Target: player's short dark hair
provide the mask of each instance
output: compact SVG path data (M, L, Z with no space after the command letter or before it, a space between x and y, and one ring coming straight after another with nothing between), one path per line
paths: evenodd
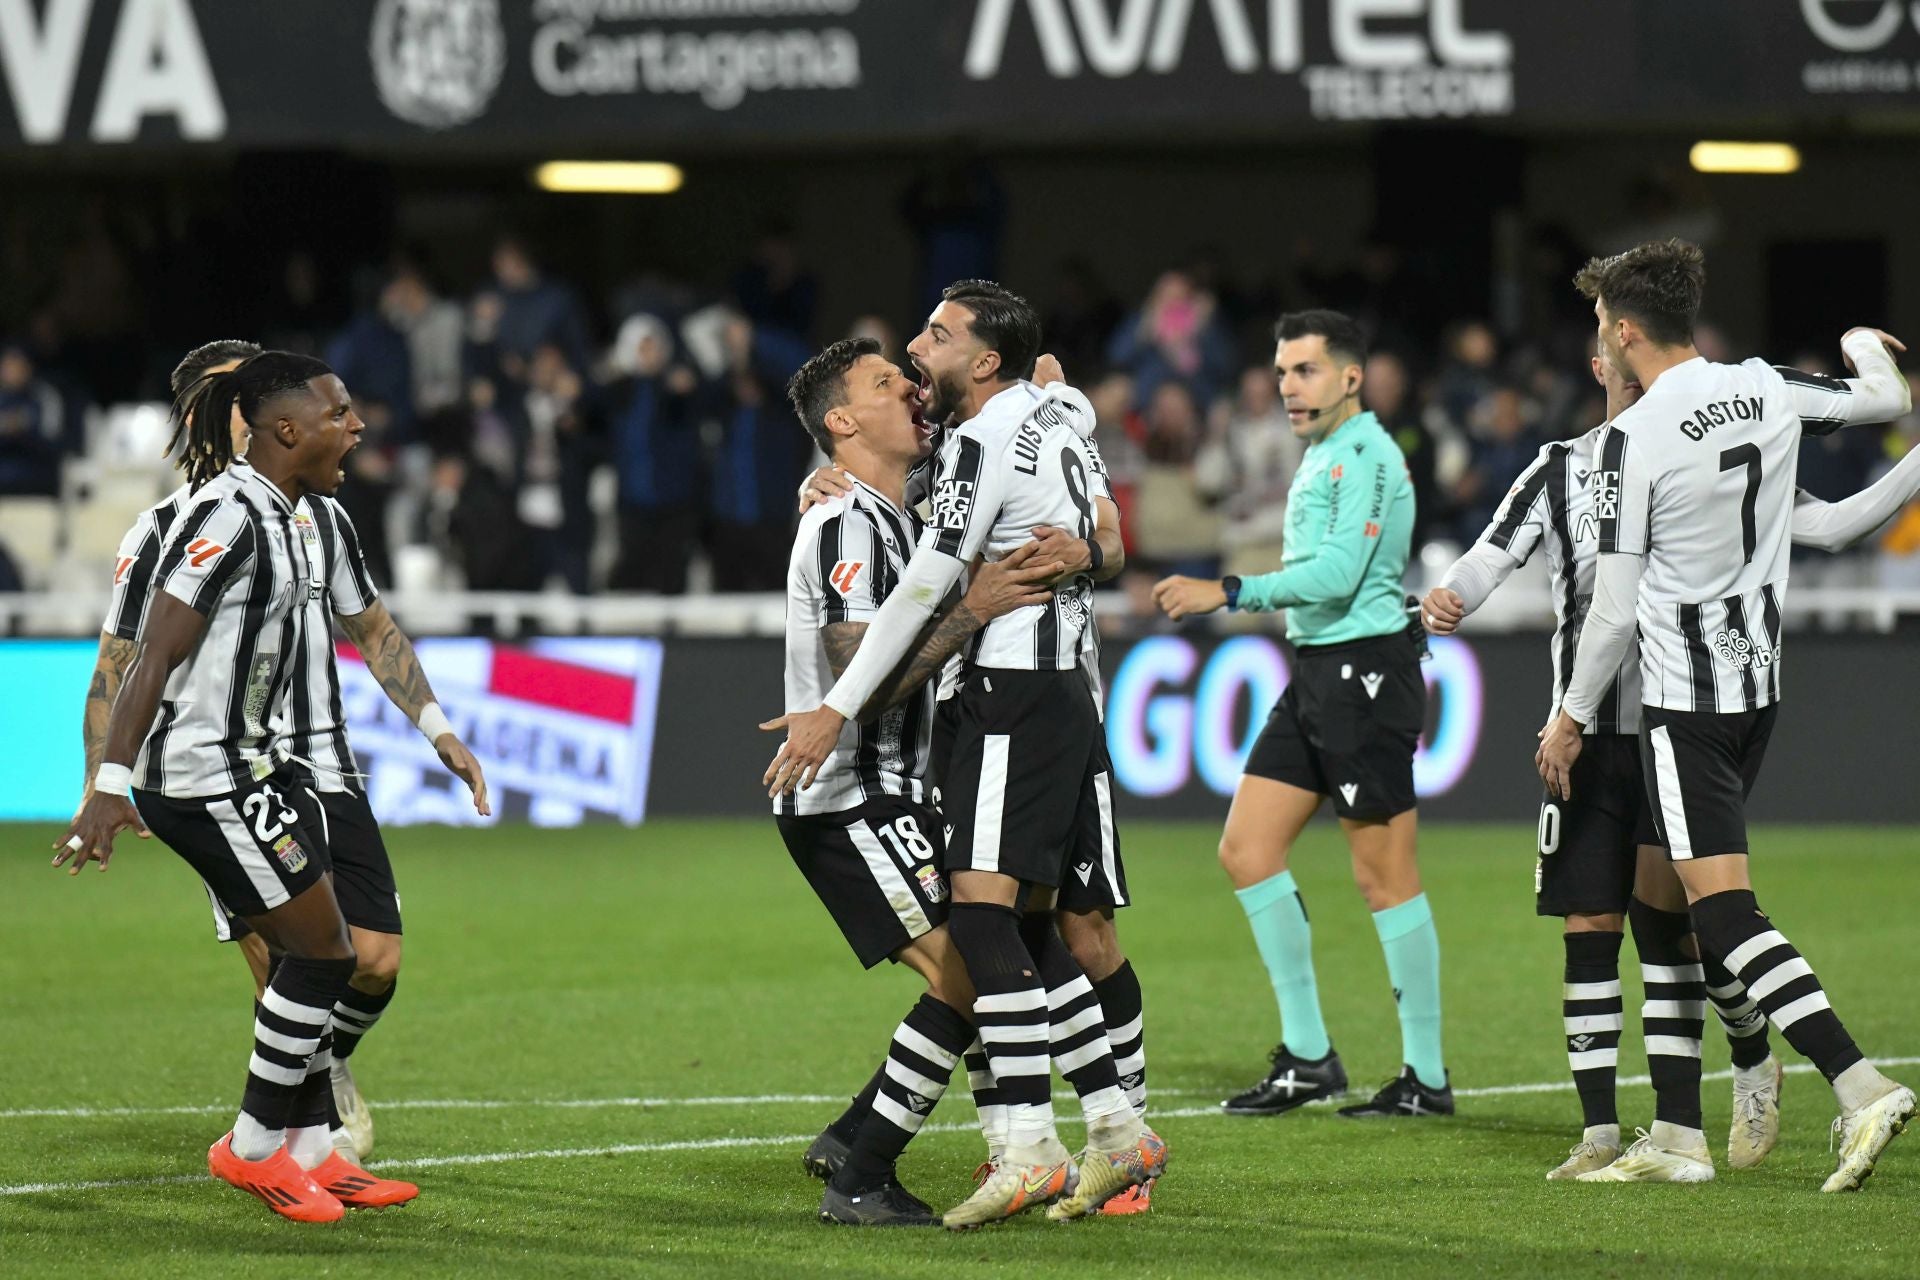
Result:
M234 460L230 422L233 407L238 404L243 419L252 425L263 404L284 393L305 388L312 379L333 373L327 363L306 355L277 350L257 352L228 372L203 375L189 385L186 395L174 402L174 432L167 448L195 491L225 470Z
M1331 309L1311 309L1283 314L1275 324L1274 335L1276 343L1317 335L1322 337L1330 354L1348 364L1364 366L1369 353L1368 338L1359 323L1345 314Z
M1002 377L1023 379L1030 378L1041 350L1042 326L1039 313L1027 300L994 281L975 279L956 282L943 290L942 299L969 309L973 316L970 331L977 340L1000 355Z
M1600 301L1610 315L1634 320L1652 342L1666 347L1690 343L1703 298L1705 283L1704 252L1696 245L1678 238L1644 243L1612 257L1590 259L1573 280L1583 297Z
M218 340L201 345L188 352L170 374L169 389L175 401L184 396L193 383L216 365L245 360L261 353L262 349L258 344L243 340Z
M845 374L864 356L882 354L882 343L870 337L855 337L836 341L806 361L788 382L786 390L791 406L812 439L829 460L835 455L835 438L825 423L826 414L848 402Z

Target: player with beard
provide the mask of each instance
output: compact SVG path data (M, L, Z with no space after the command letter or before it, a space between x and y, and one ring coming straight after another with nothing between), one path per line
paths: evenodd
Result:
M333 498L312 492L296 508L295 528L321 572L306 590L303 646L294 661L287 706L290 758L312 769L310 784L325 815L322 831L336 891L354 946L358 967L335 1013L331 1063L337 1151L357 1165L372 1151L373 1122L350 1071L349 1058L392 999L400 963L401 933L399 902L390 860L347 742L333 635L336 617L394 703L427 733L445 764L474 788L477 811L488 813L481 767L444 719L410 643L379 599L365 567L352 521ZM261 351L251 341L226 340L205 344L186 355L171 375L177 429L169 447L190 479L140 516L122 539L96 667L88 695L84 730L89 780L101 759L109 713L133 654L162 550L194 491L247 453L248 428L235 411L226 440L197 426L189 407L204 378L228 372ZM217 940L236 942L254 978L256 1000L263 994L272 971L268 945L207 886Z
M1131 1105L1144 1116L1147 1094L1143 996L1139 979L1121 944L1115 922L1115 911L1130 904L1123 854L1116 834L1108 857L1077 863L1060 888L1050 912L1040 897L1023 909L1022 927L1032 945L1042 945L1050 915L1075 962L1083 969L1100 1007L1123 1088ZM1105 583L1126 565L1119 514L1094 438L1084 440L1096 469L1096 530L1090 542L1098 544L1099 570L1093 570L1094 549L1065 529L1040 525L1032 532L1041 541L1037 556L1071 565L1065 572ZM988 1159L976 1171L976 1181L992 1176L1006 1147L1006 1111L994 1091L983 1048L977 1041L965 1056L988 1148ZM963 662L955 656L941 677L931 759L934 804L940 806L941 788L957 730ZM801 487L801 513L815 503L841 497L852 489L844 470L830 463L812 473ZM1061 1053L1074 1054L1080 1032L1071 1029L1087 993L1061 993L1063 1003L1053 1008L1051 1032ZM1080 663L1098 714L1103 712L1104 694L1099 664L1097 619L1090 618ZM1125 1216L1150 1209L1152 1180L1119 1193L1100 1208L1102 1216ZM1043 353L1036 361L1032 382L1042 388L1067 382L1057 359ZM923 500L932 483L932 466L917 467L909 484L910 499L917 488ZM1074 416L1073 423L1093 428L1092 414ZM921 387L923 404L930 388Z
M1781 1066L1769 1049L1766 1019L1745 988L1713 955L1701 956L1691 932L1684 891L1654 831L1639 767L1640 679L1638 648L1631 646L1575 766L1571 798L1545 797L1540 813L1535 880L1538 914L1565 918L1563 1012L1565 1047L1586 1127L1567 1159L1546 1174L1550 1180L1701 1181L1712 1178L1712 1161L1668 1152L1649 1141L1623 1157L1615 1094L1618 1045L1624 1021L1618 962L1623 928L1631 924L1646 990L1641 1022L1656 1099L1656 1127L1700 1128L1700 1046L1705 1002L1711 1001L1729 1041L1733 1064L1733 1118L1727 1149L1730 1168L1749 1170L1762 1162L1778 1140ZM1555 706L1563 695L1581 622L1590 608L1597 560L1597 525L1587 484L1604 424L1573 440L1549 444L1517 481L1486 531L1422 601L1423 622L1434 635L1449 635L1540 547L1546 555L1557 622L1551 645ZM1920 490L1920 453L1917 449L1869 489L1829 505L1802 490L1795 495L1793 543L1835 552L1868 536ZM1606 390L1609 422L1639 400L1642 388L1596 354L1591 371Z
M391 1204L414 1198L417 1186L367 1176L332 1150L327 1123L330 1022L356 966L352 945L329 878L319 806L288 759L285 722L278 715L303 635L305 596L317 569L295 523L297 504L310 493L332 494L344 477L342 464L364 430L339 379L320 361L286 352L264 352L202 382L189 407L195 423L190 479L204 479L161 555L136 654L110 716L106 746L88 798L57 849L54 865L108 864L116 835L130 828L158 833L282 958L259 1003L243 1101L233 1129L209 1149L209 1171L294 1221L336 1222L346 1207L336 1185L356 1204ZM235 405L250 428L249 464L220 457Z
M974 1015L993 1082L1008 1109L1006 1156L973 1197L944 1216L950 1229L977 1226L1056 1199L1050 1217L1079 1217L1164 1168L1166 1146L1145 1126L1121 1089L1103 1018L1090 989L1073 996L1077 1009L1071 1050L1050 1034L1049 995L1091 986L1053 927L1023 937L1019 909L1035 885L1055 890L1078 862L1098 859L1113 835L1101 727L1079 665L1091 608L1090 584L1078 576L1056 585L1052 601L998 618L980 634L967 663L950 775L942 780L953 899L948 925L976 993ZM997 559L1027 543L1035 526L1066 527L1084 543L1095 570L1094 463L1072 418L1091 415L1083 396L1027 382L1039 350L1039 320L1026 302L989 281L952 285L908 351L933 388L928 417L958 422L942 449L933 496L934 519L846 672L817 709L776 720L789 736L765 775L774 795L810 785L852 711L862 707L906 652L927 618L979 553ZM1088 1146L1079 1168L1054 1132L1048 1055L1033 1051L1045 1042L1078 1092L1088 1121Z
M1700 950L1721 959L1793 1048L1813 1062L1835 1091L1838 1160L1822 1191L1857 1190L1916 1111L1915 1092L1881 1074L1855 1043L1810 964L1759 907L1750 881L1745 802L1762 766L1781 698L1782 621L1801 436L1894 417L1911 409L1909 390L1890 353L1900 344L1875 329L1851 329L1840 345L1858 380L1822 378L1752 360L1734 366L1706 361L1694 346L1694 327L1705 288L1704 256L1697 246L1671 239L1588 262L1575 284L1594 304L1603 357L1646 392L1603 430L1591 483L1598 542L1593 604L1581 629L1567 689L1542 734L1535 762L1550 794L1570 800L1573 770L1636 636L1640 648L1642 776L1661 840L1683 886ZM1656 1123L1655 1132L1621 1158L1642 1166L1708 1159L1698 1127Z

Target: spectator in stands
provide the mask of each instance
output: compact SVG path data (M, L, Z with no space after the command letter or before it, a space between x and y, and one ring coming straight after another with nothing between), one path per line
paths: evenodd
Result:
M816 278L803 267L792 227L784 222L776 222L763 229L748 262L733 275L732 283L733 299L741 311L753 323L787 331L804 337L812 332L816 312L818 288Z
M1243 370L1236 399L1216 405L1208 437L1195 456L1195 482L1200 495L1216 504L1224 521L1222 536L1226 572L1238 574L1269 572L1281 560L1288 490L1303 451L1279 398L1272 369L1258 364Z
M37 377L27 349L16 342L0 347L0 495L58 495L60 491L61 459L64 449L60 434L62 415L60 396L50 385Z
M516 511L514 497L492 468L459 453L446 453L434 460L416 539L439 549L443 563L459 568L467 591L531 591L542 585L543 575L533 540Z
M1535 428L1537 409L1513 384L1497 384L1469 414L1474 437L1471 463L1459 482L1454 495L1461 511L1455 527L1463 542L1472 540L1490 521L1514 480L1535 458L1542 442Z
M335 496L354 524L367 570L381 589L391 589L394 581L388 520L399 489L394 458L393 416L386 405L376 400L364 399L355 391L353 404L365 427L359 443L348 456L345 466L349 478Z
M497 241L492 256L494 281L492 289L484 292L498 301L480 308L491 320L484 328L485 336L469 335L494 349L491 362L512 382L526 382L530 377L529 366L538 347L551 344L570 370L587 368L588 348L586 327L577 297L569 286L543 276L525 242L514 236L504 236Z
M1421 418L1414 403L1407 366L1398 354L1385 350L1373 352L1366 363L1362 394L1363 406L1372 411L1402 451L1414 489L1416 504L1411 546L1415 553L1423 546L1436 522L1444 521L1445 513L1436 476L1437 445L1431 432Z
M687 589L687 573L699 534L700 423L695 396L699 386L695 370L677 358L674 335L664 319L651 315L634 315L623 324L608 362L618 379L607 387L604 399L611 406L610 443L618 484L619 555L608 586L616 590L682 594Z
M542 588L558 572L573 593L583 595L590 591L589 558L595 529L587 490L596 446L586 383L558 343L543 342L534 349L517 414L509 409L508 419L516 428L516 459L517 511L537 550Z
M1160 386L1171 380L1184 384L1195 404L1208 404L1231 383L1235 371L1234 346L1220 321L1212 295L1198 289L1185 271L1171 270L1160 275L1143 306L1122 324L1108 345L1108 364L1133 378L1136 407L1150 406Z
M401 263L382 290L381 311L387 323L404 337L410 358L412 411L416 417L426 417L459 404L463 388L462 352L464 321L459 305L437 295L421 267L411 263Z
M709 494L709 546L717 591L775 591L784 584L797 478L805 472L812 444L791 413L784 394L785 384L812 353L808 343L790 332L752 323L743 316L728 317L722 330L725 367L720 377L707 385L706 398L721 423L721 440Z
M1222 521L1196 475L1196 458L1203 442L1204 424L1194 395L1184 381L1173 379L1158 384L1145 408L1130 419L1127 432L1139 443L1144 460L1137 476L1132 520L1133 542L1143 571L1162 577L1173 573L1205 578L1219 576Z
M391 439L410 439L414 421L411 356L406 337L389 321L382 303L379 281L363 270L355 284L361 302L346 327L327 344L323 357L351 390L364 422L368 403L377 402L383 409L385 434Z
M1496 381L1495 367L1499 352L1497 340L1491 328L1483 320L1463 319L1451 323L1442 334L1443 361L1436 382L1436 401L1454 425L1466 429L1477 407L1493 389Z

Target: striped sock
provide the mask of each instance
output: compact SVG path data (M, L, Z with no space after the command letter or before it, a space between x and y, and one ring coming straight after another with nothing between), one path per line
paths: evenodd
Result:
M334 1011L335 1038L333 1057L343 1062L350 1058L361 1039L370 1031L392 999L397 987L397 978L381 993L366 993L349 985L336 1003Z
M1702 963L1687 956L1683 946L1691 924L1686 913L1661 911L1634 897L1629 906L1629 920L1641 965L1644 993L1642 1012L1643 1037L1656 1099L1655 1120L1697 1133L1702 1127L1700 1096L1700 1053L1705 1013L1705 987Z
M1105 1013L1107 1030L1121 1084L1133 1109L1144 1116L1147 1098L1146 1058L1144 1048L1143 998L1140 984L1129 960L1107 977L1094 983L1094 990Z
M1737 1068L1751 1068L1765 1061L1771 1052L1766 1017L1738 978L1734 977L1717 957L1702 951L1707 993L1730 1045L1732 1064Z
M1021 923L1021 938L1037 961L1048 1004L1050 1053L1062 1076L1074 1087L1089 1125L1112 1118L1131 1119L1135 1114L1120 1086L1118 1071L1107 1032L1105 1015L1091 983L1058 934L1053 912L1029 912Z
M953 904L948 923L950 935L965 963L976 994L973 1014L982 1045L1007 1114L1008 1148L1018 1154L1056 1137L1050 1090L1049 1024L1047 996L1034 960L1020 940L1017 911L1005 906L969 902Z
M236 1124L233 1151L243 1160L259 1160L271 1155L285 1141L285 1132L295 1117L296 1104L309 1078L309 1068L325 1038L335 1000L352 975L355 962L350 958L339 960L289 957L281 963L257 1008L254 1043L241 1110L246 1124Z
M331 1047L334 1033L330 1025L320 1038L318 1047L309 1062L306 1077L296 1096L286 1138L289 1155L304 1169L312 1170L332 1154L331 1119L334 1112L330 1076L332 1062Z
M871 1107L854 1136L848 1158L831 1182L836 1190L855 1195L889 1180L900 1155L945 1093L953 1069L973 1038L973 1029L959 1012L928 994L922 996L895 1031Z
M1704 950L1723 957L1726 969L1741 980L1750 995L1797 1052L1812 1061L1830 1083L1865 1058L1835 1014L1818 979L1808 963L1760 911L1754 894L1748 889L1711 894L1692 903L1692 916Z
M1616 1089L1618 1045L1625 1019L1618 966L1622 935L1614 932L1581 932L1564 934L1563 1024L1567 1057L1587 1128L1618 1124Z
M998 1163L1004 1155L1007 1143L1008 1119L1006 1104L995 1083L991 1068L977 1034L964 1056L971 1090L983 1137L987 1143L989 1162Z

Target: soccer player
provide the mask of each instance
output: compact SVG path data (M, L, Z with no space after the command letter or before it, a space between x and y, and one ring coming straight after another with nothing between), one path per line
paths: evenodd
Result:
M364 430L339 379L320 361L286 352L263 352L228 372L203 379L187 410L195 420L189 482L200 482L161 554L137 650L109 719L106 748L89 796L53 859L78 869L96 858L105 870L119 831L157 832L282 957L258 1005L245 1094L235 1125L209 1151L209 1171L294 1221L336 1222L346 1207L398 1203L417 1196L417 1186L365 1175L332 1149L328 1126L330 1021L355 968L355 955L329 879L319 805L287 758L284 722L277 716L303 639L305 597L319 569L296 525L297 504L310 493L331 494L343 478L342 464ZM235 404L250 430L249 464L219 457Z
M940 1219L898 1183L895 1162L944 1093L953 1068L974 1040L971 987L945 927L948 892L941 868L942 827L925 781L940 670L992 618L1051 598L1045 583L1062 569L1057 563L1034 560L1032 543L976 574L964 598L932 622L921 644L843 731L810 789L781 795L774 805L782 840L865 967L892 958L924 976L928 989L895 1031L886 1059L849 1111L810 1147L806 1163L830 1173L820 1212L822 1220L853 1225L938 1226ZM788 570L786 701L793 708L813 708L847 667L882 603L900 580L922 523L906 504L907 473L930 449L933 431L919 418L919 388L869 338L835 342L806 363L788 384L794 410L821 450L851 477L848 495L812 506L801 520Z
M1838 1162L1823 1191L1856 1190L1915 1110L1915 1093L1881 1074L1855 1045L1810 965L1760 910L1749 877L1744 801L1760 770L1780 701L1781 605L1787 581L1796 463L1801 433L1889 419L1910 408L1907 388L1877 330L1851 329L1841 343L1858 382L1818 379L1753 360L1735 366L1707 362L1693 346L1693 327L1706 281L1699 248L1676 240L1651 243L1586 264L1575 283L1594 302L1603 356L1646 391L1601 433L1592 483L1599 555L1592 606L1581 633L1567 690L1543 733L1535 761L1551 793L1568 800L1586 726L1596 721L1637 628L1641 646L1642 768L1657 827L1682 883L1701 951L1722 959L1797 1052L1811 1059L1834 1089L1840 1110ZM1636 1162L1707 1158L1700 1131L1656 1124Z
M1250 753L1227 819L1219 854L1252 929L1279 1006L1283 1033L1267 1077L1222 1105L1230 1115L1272 1115L1345 1092L1348 1078L1323 1023L1312 958L1308 917L1288 866L1292 846L1323 800L1330 799L1350 849L1356 882L1373 916L1399 1010L1403 1069L1370 1100L1339 1112L1354 1118L1451 1115L1455 1106L1442 1051L1438 940L1416 863L1417 815L1412 763L1424 723L1426 699L1419 644L1409 638L1402 585L1415 510L1413 490L1400 448L1358 399L1368 350L1358 325L1336 311L1285 314L1276 325L1276 372L1292 430L1309 445L1290 487L1283 570L1265 575L1208 580L1171 576L1154 587L1155 602L1174 620L1224 609L1254 612L1287 609L1286 629L1297 655L1293 676Z
M1019 909L1034 884L1056 889L1073 864L1100 856L1104 792L1100 724L1079 667L1083 633L1091 614L1091 585L1080 576L1055 585L1052 599L990 622L970 651L949 778L942 779L944 815L954 827L946 852L953 896L948 925L975 992L975 1020L995 1086L1008 1110L1006 1157L971 1198L944 1216L950 1229L979 1225L1054 1199L1050 1217L1078 1218L1164 1169L1165 1149L1123 1094L1098 1002L1086 1005L1085 1041L1063 1071L1079 1093L1088 1123L1088 1148L1079 1168L1054 1131L1048 1054L1033 1051L1050 1040L1048 993L1086 981L1055 929L1038 939L1040 955L1021 934ZM847 670L818 709L782 718L789 736L765 774L774 793L808 787L842 730L906 653L926 620L980 552L997 559L1025 544L1035 526L1069 528L1083 541L1094 536L1093 462L1071 418L1086 411L1085 400L1027 382L1039 350L1039 322L1031 306L995 283L969 280L949 287L908 351L930 388L929 420L958 422L941 449L930 525Z
M1655 835L1639 767L1639 654L1631 644L1575 765L1571 799L1546 796L1539 813L1536 912L1564 918L1563 1015L1566 1053L1585 1119L1581 1140L1547 1178L1564 1181L1610 1167L1615 1181L1642 1163L1623 1161L1615 1092L1618 1043L1624 1019L1618 965L1623 926L1631 922L1647 993L1641 1021L1656 1097L1656 1121L1698 1129L1702 1012L1710 999L1730 1043L1734 1074L1728 1161L1734 1170L1756 1167L1778 1141L1781 1067L1770 1052L1765 1015L1715 957L1698 953L1681 885ZM1551 645L1556 707L1570 675L1575 634L1592 600L1598 533L1586 478L1593 469L1601 426L1573 440L1548 444L1516 482L1488 528L1422 601L1423 621L1433 635L1450 635L1537 549L1545 549L1556 619ZM1797 490L1791 525L1794 544L1838 551L1871 533L1920 491L1920 451L1913 452L1870 488L1834 505ZM1609 421L1639 399L1642 388L1597 354L1591 371L1606 390ZM1712 1163L1663 1154L1646 1163L1647 1180L1704 1180L1712 1176Z
M1120 1081L1131 1105L1144 1116L1147 1092L1143 994L1139 979L1119 940L1114 913L1130 903L1121 842L1108 814L1103 816L1102 857L1076 863L1051 906L1028 904L1021 925L1031 947L1056 926L1101 1008ZM1119 515L1098 449L1090 433L1084 439L1093 468L1096 527L1093 537L1083 542L1066 529L1042 526L1032 532L1042 542L1035 557L1067 564L1065 572L1103 582L1118 574L1126 565ZM976 1041L965 1057L988 1148L988 1159L976 1171L977 1181L992 1176L1006 1147L1005 1107L997 1101L983 1047ZM963 682L963 664L956 656L941 676L931 758L931 777L936 808L959 722L957 694ZM1080 1054L1087 1031L1087 990L1049 990L1052 1051L1071 1060ZM845 494L851 487L842 470L830 465L815 471L802 486L802 508ZM1088 619L1080 661L1098 715L1104 702L1098 655L1097 619ZM1152 1180L1119 1193L1100 1208L1104 1216L1126 1216L1150 1210ZM1032 382L1043 388L1059 382L1066 391L1064 372L1055 358L1043 353L1036 361ZM1091 432L1094 420L1090 411L1070 419ZM1103 759L1100 772L1111 772Z
M366 570L351 519L331 497L309 493L296 508L295 527L320 574L307 588L302 646L289 683L290 758L309 767L325 820L321 832L359 966L335 1012L330 1081L342 1131L335 1143L354 1164L366 1160L373 1147L373 1121L352 1077L349 1058L391 1000L400 962L401 922L391 862L367 798L353 783L360 777L346 736L333 638L336 616L389 696L427 735L450 770L473 786L478 811L487 813L483 773L438 706L410 643L379 599ZM87 705L86 738L90 774L100 761L107 717L132 654L161 550L193 491L247 451L247 427L236 418L229 439L198 429L185 407L201 378L229 371L261 349L249 342L229 340L205 344L186 355L171 377L178 425L169 449L179 454L190 481L140 516L121 542L110 603ZM237 941L254 976L257 999L271 974L268 948L243 920L231 915L209 886L216 939Z

